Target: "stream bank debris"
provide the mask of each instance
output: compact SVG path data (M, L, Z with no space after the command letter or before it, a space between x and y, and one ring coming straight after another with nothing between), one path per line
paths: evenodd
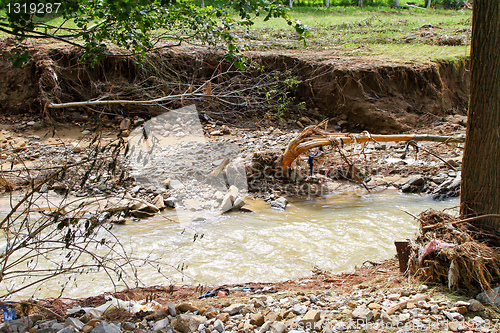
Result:
M497 250L500 244L500 234L495 228L480 223L479 217L462 220L440 211L428 210L421 213L418 219L421 225L422 233L418 238L410 243L411 252L408 264L408 273L423 281L432 282L446 285L451 289L465 288L470 292L477 292L481 290L489 290L492 284L500 283L500 254ZM474 220L474 224L470 223Z

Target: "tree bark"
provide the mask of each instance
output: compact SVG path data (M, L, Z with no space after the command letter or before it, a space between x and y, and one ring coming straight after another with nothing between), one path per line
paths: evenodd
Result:
M399 7L400 5L399 0L394 0L394 7Z
M330 4L330 0L326 0L326 7L329 8Z
M433 0L428 0L427 2L427 6L425 7L430 8L431 6L431 1Z
M461 215L500 214L500 51L500 0L474 0L472 26L471 65L470 100L469 104L467 134L463 161L461 199ZM500 225L500 220L491 218L480 222L496 227Z
M358 4L360 8L361 7L362 9L363 5L363 0L358 0Z
M205 7L205 4L204 0L201 0L201 2L200 7L203 8Z

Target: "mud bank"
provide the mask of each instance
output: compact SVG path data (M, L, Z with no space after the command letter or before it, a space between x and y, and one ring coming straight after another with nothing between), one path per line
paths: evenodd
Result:
M281 124L296 128L306 124L296 123L303 116L319 120L327 117L334 120L330 123L346 131L367 131L381 133L397 133L439 120L443 115L465 114L468 102L469 75L464 61L418 64L403 64L376 61L367 58L353 57L335 57L327 52L309 51L300 52L283 54L254 52L247 54L256 65L244 74L256 77L263 72L275 71L286 74L276 80L293 79L297 84L287 92L290 104L283 104L283 110L262 114L262 110L232 109L214 102L197 101L198 109L210 116L228 122L232 122L229 113L236 111L253 121L252 116L265 126L280 118ZM59 45L47 44L31 49L32 59L21 68L14 68L8 58L0 56L0 109L3 114L41 113L48 102L65 102L84 101L105 96L109 99L122 99L147 98L150 90L156 85L167 82L182 85L200 84L227 70L230 66L221 55L202 49L177 48L160 53L151 54L145 61L143 67L139 68L132 57L118 54L107 56L94 65L80 61L81 51ZM153 106L123 105L106 108L108 113L125 115L153 115L165 111ZM73 112L90 113L96 111L88 107L70 109L50 110L56 116ZM9 39L0 42L0 48L6 52L10 49ZM163 93L171 93L175 88L166 86ZM171 106L176 107L184 105L185 101L177 101ZM242 72L232 72L232 77L238 77Z

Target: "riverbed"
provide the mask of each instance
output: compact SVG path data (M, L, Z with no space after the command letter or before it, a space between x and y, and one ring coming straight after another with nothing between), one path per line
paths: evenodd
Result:
M196 219L190 222L174 222L190 220L177 216L176 210L168 210L151 218L139 220L129 220L123 225L114 225L112 229L120 241L134 257L161 261L171 266L161 270L169 279L159 274L154 266L146 265L138 268L138 276L145 285L185 284L213 286L232 283L284 281L310 275L314 266L335 273L349 271L367 261L381 261L396 255L394 241L415 237L418 232L418 223L405 211L417 215L428 208L443 209L458 206L459 200L434 201L427 195L403 194L395 190L386 190L376 193L370 193L360 190L319 199L293 202L284 211L271 208L269 204L261 200L247 200L248 207L255 212L238 212ZM108 283L104 274L81 274L64 288L63 296L74 298L90 296L113 290L112 284ZM48 280L41 286L24 291L16 297L57 297L67 278ZM192 214L185 211L180 214ZM119 290L125 285L118 285Z

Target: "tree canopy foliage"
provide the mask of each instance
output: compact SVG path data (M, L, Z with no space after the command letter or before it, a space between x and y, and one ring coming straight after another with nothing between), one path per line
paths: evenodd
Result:
M306 38L307 32L300 22L292 20L285 6L274 0L226 0L222 3L210 6L200 7L191 0L62 0L0 0L0 31L14 36L20 41L30 37L39 38L51 38L84 48L87 56L104 54L109 42L128 49L140 57L150 50L178 45L183 42L208 44L213 46L226 45L227 57L235 57L241 50L234 31L251 27L259 15L265 20L273 18L285 19L296 31L300 40ZM57 25L47 23L57 21Z

